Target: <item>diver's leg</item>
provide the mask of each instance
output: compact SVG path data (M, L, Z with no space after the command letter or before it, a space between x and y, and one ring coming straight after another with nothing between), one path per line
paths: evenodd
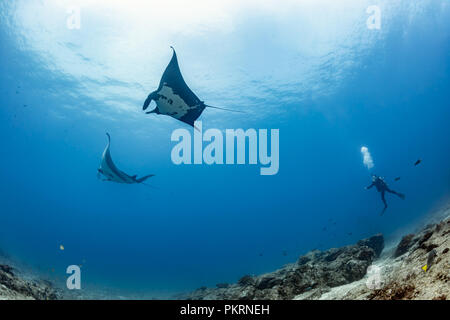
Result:
M402 199L404 200L405 199L405 195L401 193L395 191L388 188L386 188L386 191L392 193L396 195Z
M381 193L381 197L383 202L385 206L386 209L388 205L387 204L385 197L385 193L383 190Z
M385 191L381 191L381 197L384 204L384 207L382 212L381 215L383 215L386 210L388 206L385 198Z

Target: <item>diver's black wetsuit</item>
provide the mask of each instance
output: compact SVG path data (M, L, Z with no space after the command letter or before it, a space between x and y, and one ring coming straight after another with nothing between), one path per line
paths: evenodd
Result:
M393 193L394 194L398 196L402 199L404 199L405 195L401 193L399 193L393 190L389 189L388 185L386 183L383 178L379 177L378 177L374 175L372 179L372 183L370 186L366 187L366 189L370 189L374 186L376 187L377 191L381 193L381 197L383 202L385 206L381 214L383 214L387 208L388 207L387 203L385 199L385 192Z

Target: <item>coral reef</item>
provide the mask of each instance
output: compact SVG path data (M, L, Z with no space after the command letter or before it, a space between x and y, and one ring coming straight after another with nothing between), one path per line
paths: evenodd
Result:
M374 263L378 271L378 279L374 286L368 285L371 276L366 276L362 279L349 285L333 288L328 292L319 296L320 299L363 299L384 300L401 299L408 300L412 299L419 300L446 300L450 298L450 255L449 251L450 243L450 218L448 217L437 223L428 225L417 233L404 236L393 252L383 253L383 257ZM305 295L299 295L296 299L304 299ZM446 215L450 214L450 208Z
M215 288L203 287L187 294L178 294L175 299L204 300L229 299L234 300L269 299L342 299L393 300L402 299L447 300L450 296L450 205L442 212L444 217L437 223L429 224L416 232L407 234L392 248L386 250L383 235L379 234L359 241L355 244L323 251L314 250L302 256L295 262L273 272L260 275L245 275L234 284L218 283ZM112 299L111 293L103 294L84 292L76 292L68 293L56 288L48 281L20 273L8 260L0 261L0 300L9 299L31 299L42 300L65 299ZM118 299L128 299L117 295ZM127 297L133 299L143 297Z
M14 268L8 265L0 265L0 300L55 300L61 297L60 293L53 287L51 283L45 280L26 280L16 274Z
M339 248L333 248L323 252L316 250L300 257L296 263L288 265L281 269L274 272L257 276L245 275L235 284L213 288L201 288L181 298L194 300L211 299L292 299L297 295L306 292L313 292L317 295L332 288L358 280L365 276L367 269L383 250L384 244L383 235L379 234L370 238L362 240L356 244Z
M330 300L345 299L390 300L404 299L445 300L450 298L450 248L450 205L441 212L443 217L440 222L429 224L417 232L405 235L394 248L383 251L384 241L382 234L361 240L357 244L338 248L333 248L323 252L314 250L299 258L297 262L270 273L257 276L246 275L235 284L213 288L202 288L177 297L182 299L203 300L226 299L238 300L263 299L323 299Z

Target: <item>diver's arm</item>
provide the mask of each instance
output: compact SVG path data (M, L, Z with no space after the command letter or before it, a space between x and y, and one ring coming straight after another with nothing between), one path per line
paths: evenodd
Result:
M372 184L364 188L368 190L369 189L373 187L374 185L373 181Z

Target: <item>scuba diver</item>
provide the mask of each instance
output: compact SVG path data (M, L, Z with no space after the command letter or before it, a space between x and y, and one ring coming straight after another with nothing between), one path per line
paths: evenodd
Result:
M374 186L376 187L377 191L381 193L381 197L383 202L385 206L381 214L382 215L383 215L388 206L386 201L385 198L385 193L386 191L390 193L392 193L398 196L402 199L404 200L405 199L405 195L401 193L399 193L390 189L389 188L387 184L384 180L384 178L376 176L377 175L372 174L372 183L371 185L366 187L366 189L370 189Z

